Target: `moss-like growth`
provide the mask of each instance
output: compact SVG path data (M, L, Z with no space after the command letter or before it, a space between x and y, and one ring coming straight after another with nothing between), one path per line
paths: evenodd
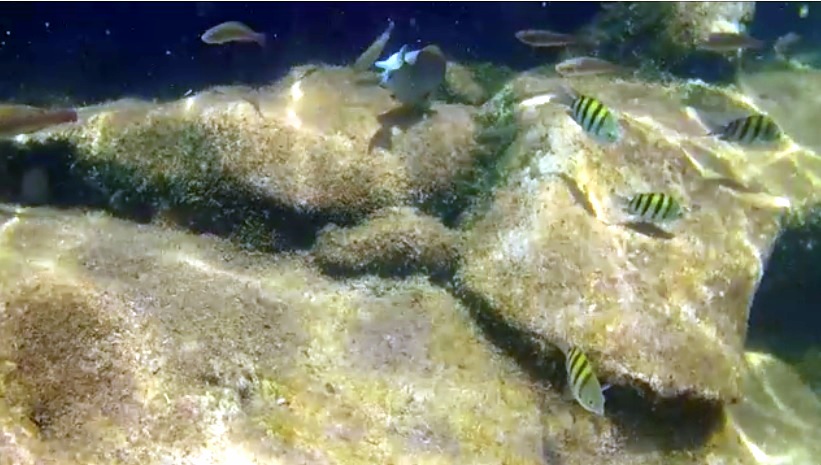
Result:
M447 68L445 82L436 98L449 102L481 105L489 98L497 93L504 86L505 82L516 74L510 68L489 63L465 63L449 62Z
M310 245L316 230L329 220L347 224L380 207L423 203L450 192L454 179L472 167L473 143L472 109L464 106L435 104L429 116L398 124L384 116L396 107L386 90L367 82L347 68L317 67L297 69L274 85L262 89L218 88L174 102L155 104L128 100L81 111L81 124L19 138L24 158L47 147L65 147L60 157L71 170L54 177L78 179L111 197L110 210L143 220L157 218L199 232L217 233L253 249L266 250ZM387 146L374 147L374 134L388 134ZM275 234L281 243L271 243Z
M453 273L457 257L457 235L443 226L437 219L420 214L414 209L405 207L388 209L374 213L366 222L353 228L328 227L319 234L314 250L314 254L324 269L333 274L356 274L369 272L384 275L401 276L409 273L420 272L447 279Z
M733 68L720 56L697 50L695 45L714 32L736 31L752 20L755 2L660 2L656 3L636 2L614 2L594 19L591 25L585 27L580 33L590 39L583 47L572 47L569 54L587 54L594 53L609 60L637 68L644 77L651 78L663 77L669 72L689 74L689 69L696 67L721 78L722 74L732 74ZM711 64L708 66L699 66L699 62Z

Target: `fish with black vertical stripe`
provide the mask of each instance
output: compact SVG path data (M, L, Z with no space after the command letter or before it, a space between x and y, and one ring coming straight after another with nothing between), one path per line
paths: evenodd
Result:
M587 357L581 350L576 347L571 347L565 353L566 357L565 362L568 381L568 385L573 396L581 406L590 412L600 416L604 415L605 398L602 392L608 388L602 388Z
M730 122L711 131L709 135L716 135L721 139L726 141L752 145L757 144L765 144L778 142L781 139L782 131L772 118L763 114L755 114L732 120Z
M679 200L670 194L661 192L645 192L636 194L626 200L626 209L628 213L642 222L661 223L672 221L682 217L685 210Z
M614 143L620 140L622 133L621 125L616 115L609 108L596 98L588 95L580 94L564 84L560 91L554 94L558 103L568 106L570 115L576 123L580 125L582 129L600 143L607 144Z

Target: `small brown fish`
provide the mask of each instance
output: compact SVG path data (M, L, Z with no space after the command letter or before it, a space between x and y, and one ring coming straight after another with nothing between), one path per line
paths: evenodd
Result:
M10 137L15 135L35 132L48 127L64 123L73 122L77 121L78 117L77 112L72 109L56 109L52 110L33 107L24 105L4 104L0 104L0 137Z
M730 52L742 49L758 49L763 47L764 42L742 33L736 33L721 32L710 34L706 40L698 45L699 49L717 52Z
M605 60L593 57L582 56L568 59L559 63L554 67L557 73L564 77L582 76L622 72L626 69Z
M545 30L522 30L515 33L515 37L521 42L532 47L562 47L580 42L575 36L567 34L563 34Z
M205 44L223 44L231 42L254 42L264 47L266 43L266 34L256 32L243 23L236 21L229 21L217 25L209 29L202 34L201 39Z

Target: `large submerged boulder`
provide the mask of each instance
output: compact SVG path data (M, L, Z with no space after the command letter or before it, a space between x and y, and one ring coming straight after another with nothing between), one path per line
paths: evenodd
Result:
M525 334L535 333L556 344L576 345L590 354L605 382L643 386L663 397L689 396L726 402L739 400L739 381L744 371L743 353L749 308L767 258L781 226L781 218L789 208L799 212L819 201L816 176L821 167L818 156L787 141L779 150L746 150L708 136L689 110L688 105L715 110L745 107L729 94L685 85L665 87L638 82L618 82L590 79L570 83L580 92L596 96L621 116L625 137L612 147L598 144L555 103L519 109L520 130L497 170L504 172L486 211L477 214L467 232L459 278L469 292L490 304L505 320ZM665 192L679 197L691 210L684 218L663 229L624 224L624 212L619 199L640 192ZM517 92L525 95L557 89L557 80L525 75L510 85Z

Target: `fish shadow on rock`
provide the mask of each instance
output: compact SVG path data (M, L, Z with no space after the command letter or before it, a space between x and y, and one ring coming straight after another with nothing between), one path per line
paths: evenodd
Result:
M588 214L594 217L597 217L596 212L588 197L573 178L565 173L559 173L558 176L566 185L575 202L582 206Z
M421 121L434 111L426 107L402 105L380 114L377 117L380 127L372 137L368 146L368 153L372 152L374 148L378 147L389 150L391 147L391 137L393 128L395 127L405 131Z
M661 451L665 452L682 451L695 451L703 447L720 428L724 418L722 406L716 402L711 402L689 395L660 399L648 389L611 389L607 394L609 412L608 417L615 423L626 438L625 446L629 450L639 452Z
M614 385L605 394L606 399L605 416L614 423L625 438L625 447L634 451L694 451L705 445L722 423L723 416L721 406L695 397L684 396L671 399L660 399L649 389L642 386ZM450 286L450 292L468 308L471 316L491 343L499 348L519 365L533 382L544 385L561 392L566 384L564 357L560 350L539 334L516 326L499 315L483 297L463 287L457 288Z
M669 240L675 237L674 234L654 224L645 222L636 221L634 222L628 222L622 223L624 226L637 232L644 235L659 239Z

